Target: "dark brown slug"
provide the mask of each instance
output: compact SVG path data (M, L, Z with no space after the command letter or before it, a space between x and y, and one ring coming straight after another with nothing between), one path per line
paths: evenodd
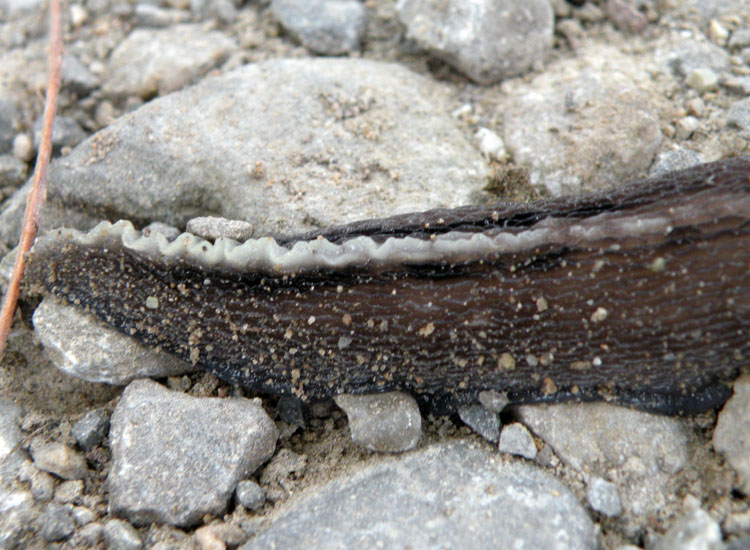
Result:
M732 393L727 385L750 360L750 156L707 164L589 195L518 204L438 210L365 221L293 237L255 239L242 243L220 238L214 244L185 233L170 243L161 235L144 236L127 222L103 223L86 235L72 230L54 230L35 244L25 278L28 294L50 293L86 309L121 331L193 362L227 380L261 392L294 395L309 401L345 392L360 393L404 389L435 403L468 401L484 390L506 391L512 402L604 399L666 413L701 411L719 405Z

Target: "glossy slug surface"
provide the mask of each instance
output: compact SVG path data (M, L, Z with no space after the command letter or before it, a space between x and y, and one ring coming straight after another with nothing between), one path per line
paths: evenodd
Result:
M591 195L530 203L431 211L362 222L293 237L267 238L241 243L220 239L213 244L185 234L170 242L158 235L144 237L126 222L101 225L87 234L61 229L40 239L32 252L26 280L28 293L50 293L87 309L121 331L187 359L225 379L259 391L317 399L343 392L360 393L404 389L437 403L471 400L482 390L507 391L512 402L552 401L570 398L605 399L668 413L706 410L724 401L730 392L725 383L733 379L750 358L750 158L739 158L700 166Z

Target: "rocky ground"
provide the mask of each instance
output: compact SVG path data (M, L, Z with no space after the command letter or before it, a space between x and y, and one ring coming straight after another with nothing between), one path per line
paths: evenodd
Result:
M137 226L174 235L199 215L247 221L229 228L247 236L312 229L363 218L436 207L575 193L705 161L750 153L750 9L745 0L527 1L339 0L295 1L171 0L136 2L90 0L65 5L63 86L55 129L55 153L42 229L64 225L87 229L102 219L131 219ZM450 417L425 414L408 395L390 394L303 406L294 400L255 396L119 335L70 306L48 301L22 306L0 373L0 548L159 548L461 548L750 549L750 378L737 380L734 396L722 410L691 417L663 417L605 404L504 407L499 393ZM39 0L0 0L0 249L14 248L38 136L45 83L46 12ZM493 16L509 5L516 20ZM202 232L228 231L221 221Z

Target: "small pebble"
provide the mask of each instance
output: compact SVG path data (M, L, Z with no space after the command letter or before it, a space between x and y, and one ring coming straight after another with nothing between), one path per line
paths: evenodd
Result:
M265 502L265 494L262 488L254 480L243 480L238 483L236 491L237 500L242 506L251 511L255 511L261 508Z
M737 128L745 131L750 130L750 98L746 98L735 102L730 106L727 118L727 127L732 128Z
M215 533L209 526L203 526L196 530L194 534L194 538L200 550L226 550L226 545Z
M418 442L421 436L422 419L417 403L411 395L400 392L391 392L382 394L360 395L341 394L335 398L336 404L343 409L348 418L352 439L357 443L373 451L386 452L402 452L413 448Z
M247 222L239 220L230 220L225 218L208 216L195 218L188 221L186 227L186 231L194 234L209 240L214 240L220 237L233 239L240 242L246 241L252 237L254 230L253 225Z
M537 448L530 433L526 427L519 423L513 423L503 427L500 436L498 448L502 452L520 456L532 460L537 456Z
M69 480L59 484L55 490L55 500L60 503L64 504L73 503L82 496L84 488L84 484L82 480Z
M78 530L77 536L84 542L90 546L94 546L100 543L104 536L104 529L101 523L96 522L94 523L89 523Z
M482 127L475 133L475 140L481 153L488 159L501 160L505 158L507 154L503 140L497 133L487 128Z
M482 405L489 410L496 413L502 412L509 403L509 400L506 393L493 390L488 390L479 392L479 400Z
M675 126L676 133L675 136L678 140L688 140L700 126L700 121L696 118L692 116L685 116L676 121Z
M20 160L27 162L33 158L34 154L34 147L31 138L26 134L17 134L14 138L12 147L13 155Z
M139 534L129 523L123 520L115 519L111 519L105 524L103 530L103 537L107 548L114 550L140 550L142 547L142 542Z
M650 177L655 177L670 172L691 167L702 162L701 157L694 151L686 149L676 149L663 152L658 155L649 173Z
M74 506L71 512L75 523L79 526L85 526L89 524L94 521L95 517L94 512L88 508L83 506Z
M731 92L743 96L750 96L750 76L733 76L727 78L724 83L724 87Z
M728 42L727 46L731 49L740 49L750 47L750 27L742 27L744 28L739 28L733 31L731 37Z
M69 9L70 23L75 27L79 27L85 23L88 19L88 13L84 7L79 4L72 4Z
M616 485L598 477L593 477L589 482L587 487L586 494L589 503L594 510L609 517L616 517L622 514L622 510L620 498Z
M709 22L709 37L712 42L717 45L722 47L726 44L729 37L729 33L728 29L717 20L714 19Z
M81 479L87 476L88 472L88 468L84 457L69 447L61 443L57 442L47 443L36 440L31 445L31 453L34 463L39 469L56 475L64 479Z
M55 503L49 503L46 507L44 512L40 520L41 534L42 538L49 542L57 542L65 540L74 532L75 528L74 522L69 509L62 505Z
M716 90L718 87L718 78L715 72L708 68L697 68L690 72L687 78L686 82L689 87L700 93L712 90Z
M704 115L705 111L705 103L702 98L696 97L687 101L685 106L688 113L693 116L700 118Z
M78 444L84 451L88 451L99 445L107 434L109 427L109 418L103 411L97 410L91 410L80 420L74 424L71 432Z
M740 490L746 494L750 494L750 376L745 375L736 380L734 384L734 394L724 406L719 415L712 442L715 449L723 454L731 466L737 473Z
M480 404L471 404L461 406L457 409L460 419L477 433L484 438L494 443L498 442L500 434L500 421L497 413L490 410Z

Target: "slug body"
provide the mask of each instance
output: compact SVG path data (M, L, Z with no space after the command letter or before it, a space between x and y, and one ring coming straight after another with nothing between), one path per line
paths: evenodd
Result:
M606 399L666 413L701 411L721 404L732 393L727 385L750 358L750 157L707 164L590 195L527 203L430 211L361 222L293 237L255 239L242 243L220 238L214 244L187 233L170 242L158 234L144 236L127 222L102 223L86 235L73 230L56 230L36 242L26 274L27 293L50 293L85 308L123 332L189 360L224 379L258 391L319 400L342 392L361 393L403 389L437 403L473 400L483 390L506 391L512 402Z

